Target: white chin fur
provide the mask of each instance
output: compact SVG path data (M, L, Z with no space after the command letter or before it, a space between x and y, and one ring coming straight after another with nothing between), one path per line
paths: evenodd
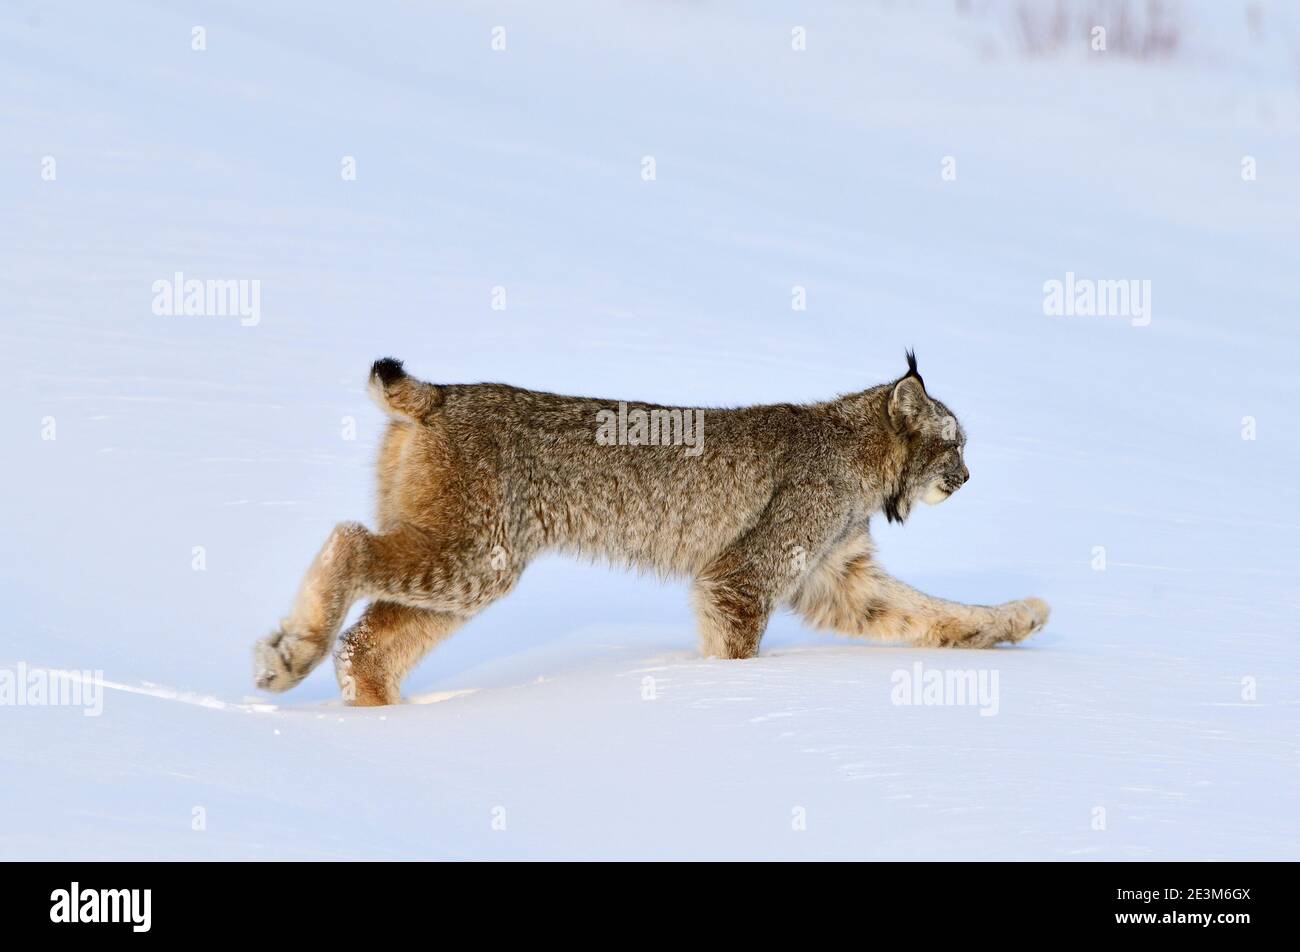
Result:
M927 504L932 506L937 505L949 498L951 494L946 491L937 484L933 484L927 488L922 500Z

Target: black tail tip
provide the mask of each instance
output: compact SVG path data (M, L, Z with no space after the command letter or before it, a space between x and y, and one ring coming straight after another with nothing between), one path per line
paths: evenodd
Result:
M371 378L378 377L382 384L386 386L404 377L405 373L402 361L386 357L375 361L371 369Z

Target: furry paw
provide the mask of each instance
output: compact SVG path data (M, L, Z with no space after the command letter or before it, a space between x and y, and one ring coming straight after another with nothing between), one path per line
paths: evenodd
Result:
M324 653L317 645L303 637L279 630L254 645L255 683L258 689L279 693L288 690L301 682L320 660Z
M1050 608L1046 602L1038 598L1029 598L1009 603L1006 607L1010 613L1011 620L1009 641L1020 642L1035 634L1045 626L1050 616Z

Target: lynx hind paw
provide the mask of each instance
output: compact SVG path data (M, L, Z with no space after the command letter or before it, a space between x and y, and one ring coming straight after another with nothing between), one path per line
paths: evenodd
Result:
M320 655L311 644L299 636L282 631L278 631L256 643L254 651L255 682L258 689L279 693L288 690L301 682L314 667Z

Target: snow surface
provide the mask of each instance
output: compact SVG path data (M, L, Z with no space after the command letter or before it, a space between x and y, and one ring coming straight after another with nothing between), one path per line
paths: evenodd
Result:
M72 707L0 706L0 858L1298 858L1299 653L1297 649L1297 316L1300 312L1300 29L1287 4L1268 4L1255 38L1238 3L1187 3L1180 55L1163 64L1074 52L1037 60L1019 55L1010 4L758 4L638 2L506 5L135 2L109 5L17 1L0 11L0 374L4 379L0 671L26 665L104 672L102 717ZM1049 628L1023 646L984 652L918 651L816 635L787 614L773 620L758 660L700 659L684 585L548 559L411 674L404 707L343 709L328 664L283 697L253 694L250 648L286 610L303 570L334 522L369 516L379 415L362 388L371 359L392 353L423 377L705 406L824 398L896 377L910 345L930 388L962 417L973 479L951 502L875 532L884 563L933 594L984 603L1038 594L1055 609ZM1043 315L1043 283L1066 275L1152 281L1152 321ZM151 285L174 274L261 281L261 318L155 316ZM916 665L998 675L997 708L893 704L895 673ZM790 50L792 26L807 26L808 50ZM808 310L791 310L792 286L807 287ZM193 25L207 27L207 50L191 50ZM493 26L506 26L507 50L490 49ZM644 155L656 157L657 181L641 181ZM956 157L957 180L940 179L943 156ZM1242 181L1244 155L1257 159L1258 180ZM343 156L356 157L357 181L341 178Z

